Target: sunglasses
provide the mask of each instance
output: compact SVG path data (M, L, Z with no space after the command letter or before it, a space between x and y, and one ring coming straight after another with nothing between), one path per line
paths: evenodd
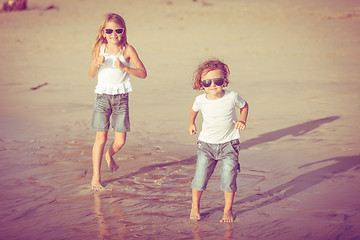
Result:
M124 31L124 29L122 28L117 28L119 29L112 30L114 29L104 29L104 32L107 34L112 34L113 32L114 31L118 34L122 34Z
M217 86L222 86L224 83L224 79L222 78L216 78L214 79L210 79L202 80L201 83L203 87L210 87L213 81Z

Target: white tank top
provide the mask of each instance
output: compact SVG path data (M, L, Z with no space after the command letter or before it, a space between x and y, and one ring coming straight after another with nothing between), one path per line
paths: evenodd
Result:
M114 63L117 58L126 66L131 66L124 58L123 54L120 55L120 53L116 55L105 53L105 43L100 48L100 56L104 56L105 60L104 65L100 65L98 72L98 81L97 85L95 89L95 93L100 94L107 94L111 95L122 94L127 93L132 91L132 87L130 81L130 76L128 73L117 68L115 68Z

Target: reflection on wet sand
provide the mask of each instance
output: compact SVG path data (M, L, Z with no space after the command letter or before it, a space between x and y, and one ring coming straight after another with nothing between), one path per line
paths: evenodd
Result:
M102 204L100 194L100 192L94 192L94 213L98 223L98 227L99 231L98 237L101 239L108 239L110 236L109 228L102 210Z
M208 234L210 233L205 233L201 231L200 226L201 225L197 223L199 222L195 222L192 226L192 231L193 239L196 240L203 240L208 239L209 235ZM221 223L222 227L223 225L224 231L223 240L231 240L235 239L233 237L234 228L233 223Z
M105 213L103 204L104 196L102 196L102 192L97 191L93 193L94 199L94 215L97 221L98 225L98 232L99 230L98 237L100 239L110 239L114 237L117 239L127 239L128 231L126 227L127 226L125 218L125 214L123 210L114 204L110 204L109 211ZM117 233L112 233L110 229L117 229ZM112 225L116 225L113 228Z

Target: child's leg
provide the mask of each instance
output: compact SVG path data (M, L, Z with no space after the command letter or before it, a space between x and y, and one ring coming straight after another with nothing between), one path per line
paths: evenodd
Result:
M104 149L107 139L107 131L103 132L98 131L96 134L95 142L93 146L92 158L93 164L93 175L91 183L92 189L97 190L99 190L103 188L101 184L101 167L102 157Z
M240 169L238 159L239 148L240 143L237 139L228 143L224 144L221 169L221 188L224 192L225 202L224 210L224 214L220 222L234 222L234 217L232 211L232 207L234 199L235 193L237 190L237 186L236 182L238 170Z
M195 189L192 189L192 206L190 215L190 219L193 220L200 220L200 202L203 191L199 191Z
M222 219L221 218L220 222L232 222L234 221L234 217L232 211L232 207L234 199L235 193L236 192L224 192L225 202L224 213Z
M190 215L190 219L196 220L200 220L200 202L201 196L206 187L211 176L216 166L218 161L214 160L213 149L215 145L209 144L198 140L198 154L197 159L196 168L192 185L192 207Z
M115 132L114 140L112 144L110 146L108 151L106 152L105 157L106 160L111 172L115 172L119 168L115 161L114 162L113 155L120 151L121 149L124 145L126 141L126 133Z

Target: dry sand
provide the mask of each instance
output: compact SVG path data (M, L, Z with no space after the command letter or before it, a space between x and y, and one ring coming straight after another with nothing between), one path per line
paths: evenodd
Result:
M359 98L360 82L360 2L356 0L302 0L246 1L226 0L222 1L160 0L143 1L85 0L29 0L29 11L0 13L0 85L1 134L0 139L0 239L300 239L360 239L360 145L360 102ZM191 76L198 63L210 57L217 57L225 61L231 69L231 83L227 89L236 91L249 102L250 108L247 128L242 134L242 148L240 159L242 171L239 177L234 209L236 219L233 224L222 224L218 222L222 215L223 195L219 189L219 171L215 172L202 199L202 221L195 223L188 222L191 201L190 186L195 166L196 150L196 138L187 133L189 109L196 95L201 93L191 90ZM129 42L136 48L148 71L148 78L144 80L132 78L134 91L131 95L131 131L125 148L115 157L120 167L117 173L111 175L103 161L103 180L107 190L93 193L89 186L92 171L91 152L94 134L89 128L94 100L95 79L87 77L91 46L104 13L115 12L123 16L127 22Z

